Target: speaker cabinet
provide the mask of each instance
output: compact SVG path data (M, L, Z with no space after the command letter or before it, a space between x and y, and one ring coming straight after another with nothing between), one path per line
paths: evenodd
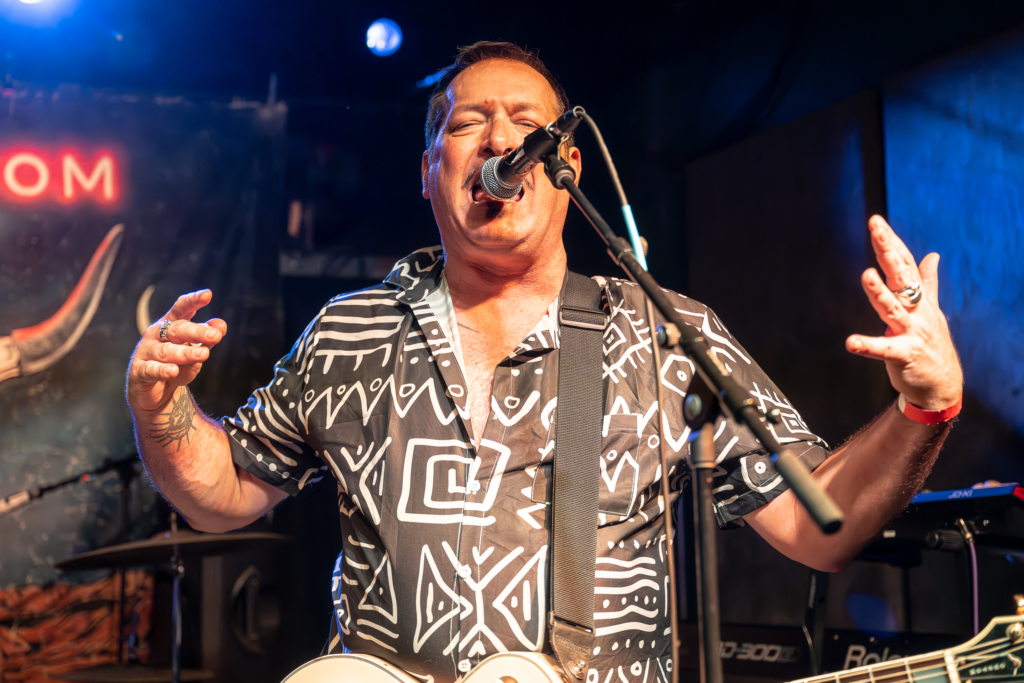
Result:
M201 638L200 647L202 668L213 673L219 683L279 682L291 670L288 650L283 644L282 632L286 608L283 561L289 556L279 547L271 549L204 558L201 563Z

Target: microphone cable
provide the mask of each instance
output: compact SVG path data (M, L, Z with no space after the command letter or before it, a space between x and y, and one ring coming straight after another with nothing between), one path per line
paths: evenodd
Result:
M616 191L620 202L620 208L626 224L628 235L638 262L644 269L648 270L645 251L632 211L631 206L626 196L615 165L597 124L582 107L575 107L574 112L586 122L594 135Z

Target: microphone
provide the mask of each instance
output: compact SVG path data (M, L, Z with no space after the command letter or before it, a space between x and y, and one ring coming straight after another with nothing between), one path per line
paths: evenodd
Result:
M509 200L521 191L524 177L547 155L555 151L562 142L581 122L584 112L582 107L573 107L554 122L527 135L522 144L506 156L495 156L485 162L481 171L481 185L485 193L496 200Z

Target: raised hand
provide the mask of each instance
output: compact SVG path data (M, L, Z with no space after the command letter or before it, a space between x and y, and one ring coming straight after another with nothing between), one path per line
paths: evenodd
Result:
M180 296L168 313L148 328L137 346L129 368L127 396L132 409L153 412L163 411L172 399L177 389L190 383L198 374L212 347L221 341L227 330L227 324L221 319L212 319L204 323L190 322L197 311L210 303L213 294L209 289Z
M882 217L875 215L869 221L871 240L878 261L885 275L885 282L873 267L862 274L862 285L872 305L880 317L888 326L884 337L853 335L846 340L846 350L859 355L884 361L893 387L905 396L909 402L925 410L942 410L955 403L962 394L963 375L944 315L939 307L937 269L940 255L930 252L918 265L910 251ZM920 289L920 300L915 303L912 299L915 285Z

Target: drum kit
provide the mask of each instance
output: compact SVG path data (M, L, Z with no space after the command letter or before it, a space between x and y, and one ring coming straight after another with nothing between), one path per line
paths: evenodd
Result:
M69 571L116 568L144 565L170 567L173 579L171 657L171 669L163 669L136 664L123 663L123 640L121 636L123 615L123 594L118 613L118 628L119 640L117 665L79 670L53 677L66 681L86 683L177 683L185 681L200 681L212 679L213 673L201 670L183 670L180 666L180 654L182 638L181 582L185 574L185 560L260 549L290 541L290 537L281 534L265 532L235 532L223 534L207 534L177 528L177 515L171 512L171 530L161 532L146 540L123 543L80 554L56 564L58 570Z
M170 512L170 530L160 532L148 539L121 543L77 555L55 564L55 568L62 571L116 569L122 572L117 624L118 644L117 665L91 668L49 676L55 679L88 683L173 683L208 680L215 676L210 672L199 670L182 670L180 666L183 623L181 611L181 586L185 573L185 560L264 549L291 541L289 536L269 532L243 531L220 534L199 533L177 527L177 512ZM126 662L124 654L124 569L133 566L149 566L169 568L173 579L173 590L171 602L171 643L170 670ZM21 491L0 500L0 516L6 515L50 493L110 472L117 472L120 482L120 538L127 537L129 526L129 497L132 483L139 473L138 455L133 454L122 459L105 461L101 467L42 487Z

